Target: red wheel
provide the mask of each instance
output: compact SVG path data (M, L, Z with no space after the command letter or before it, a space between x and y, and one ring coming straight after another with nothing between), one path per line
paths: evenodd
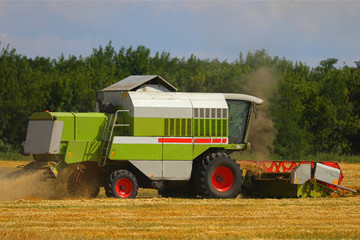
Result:
M197 194L203 197L208 198L234 198L238 196L241 190L242 178L242 172L239 166L236 161L229 156L225 154L221 153L213 153L208 155L201 159L197 159L194 166L194 172L193 176L195 188Z
M126 198L130 196L132 192L133 186L131 182L128 178L122 178L118 180L115 185L115 190L118 196L122 198Z
M233 175L230 169L226 167L222 166L215 169L212 175L212 184L214 188L218 191L223 192L228 191L231 187L233 183Z
M138 184L136 178L130 171L124 169L120 169L112 172L109 177L107 184L105 186L105 192L108 197L123 198L135 198L137 194L138 190Z

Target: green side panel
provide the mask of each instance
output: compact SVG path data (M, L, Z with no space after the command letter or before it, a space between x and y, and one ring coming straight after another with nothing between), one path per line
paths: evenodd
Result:
M163 144L163 159L166 160L192 160L193 158L193 148L192 144Z
M165 118L164 121L164 135L162 136L172 136L189 137L193 136L192 129L192 119L188 118Z
M168 136L191 137L189 136L202 137L208 136L217 137L228 137L228 119L203 119L205 118L198 119L176 118L134 118L133 121L134 122L132 126L134 126L133 130L134 136Z
M89 161L98 162L100 155L102 143L101 141L69 141L65 156L65 162L69 164L73 163L77 163L85 161Z
M194 119L180 118L164 118L164 136L175 136L188 137L192 136L199 137L228 137L228 119L212 119L198 118Z
M104 126L106 119L106 114L102 113L77 113L55 112L38 112L31 115L30 120L56 120L64 122L64 126L62 136L62 141L80 140L101 140Z
M193 119L193 136L198 137L210 136L215 137L227 137L228 135L228 119L205 119L202 118L198 119Z
M102 135L104 128L104 127L106 120L106 114L102 113L73 113L75 117L75 140L98 140L98 141L102 140Z
M36 112L32 114L29 119L32 120L51 120L53 119L53 115L49 112Z
M115 160L162 160L162 144L112 144L109 154L109 158Z
M60 155L65 155L67 150L68 145L68 141L65 141L60 143L59 152Z
M211 148L218 149L226 150L237 151L247 150L247 145L245 144L210 144L212 145L204 144L195 144L193 147L193 159L194 159L207 150Z
M58 120L64 118L70 118L74 116L73 113L69 112L50 112L50 114L54 117L56 116Z
M164 136L164 119L162 118L134 118L134 136Z
M199 155L203 153L210 148L216 148L221 146L222 145L212 144L211 145L205 144L194 144L193 147L193 159L194 159L199 156Z
M74 115L71 113L54 113L57 118L57 120L65 122L64 123L62 137L61 141L70 141L74 140L75 136L74 125Z

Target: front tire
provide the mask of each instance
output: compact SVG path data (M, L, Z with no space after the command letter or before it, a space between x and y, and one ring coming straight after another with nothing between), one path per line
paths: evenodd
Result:
M239 166L234 159L227 155L222 153L214 153L207 156L200 161L196 164L195 175L195 185L198 192L200 196L207 198L234 198L238 196L241 190L242 178L242 172Z
M105 187L106 194L108 197L121 198L135 198L138 192L138 184L135 176L129 171L122 169L118 170L116 170L111 173L109 177L108 182Z

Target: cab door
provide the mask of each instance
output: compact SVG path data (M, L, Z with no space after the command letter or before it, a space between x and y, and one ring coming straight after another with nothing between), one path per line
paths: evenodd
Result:
M237 100L227 100L227 102L229 110L229 143L232 144L236 144L245 143L247 130L249 126L249 122L251 106L251 102L247 101Z

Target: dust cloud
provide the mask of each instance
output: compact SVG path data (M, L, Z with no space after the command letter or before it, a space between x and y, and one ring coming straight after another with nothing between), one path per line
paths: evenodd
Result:
M22 199L57 199L65 197L62 193L66 192L64 188L64 184L55 183L56 179L48 178L48 172L45 170L40 170L32 171L21 169L4 168L0 168L0 201L8 201Z
M270 157L272 145L275 137L276 133L270 113L269 104L269 99L274 95L276 91L279 78L273 73L271 69L266 67L262 67L255 72L247 76L247 84L242 90L243 93L255 96L263 99L264 103L257 107L257 118L252 118L248 138L248 140L251 144L251 148L250 152L255 159L253 160L265 160Z

